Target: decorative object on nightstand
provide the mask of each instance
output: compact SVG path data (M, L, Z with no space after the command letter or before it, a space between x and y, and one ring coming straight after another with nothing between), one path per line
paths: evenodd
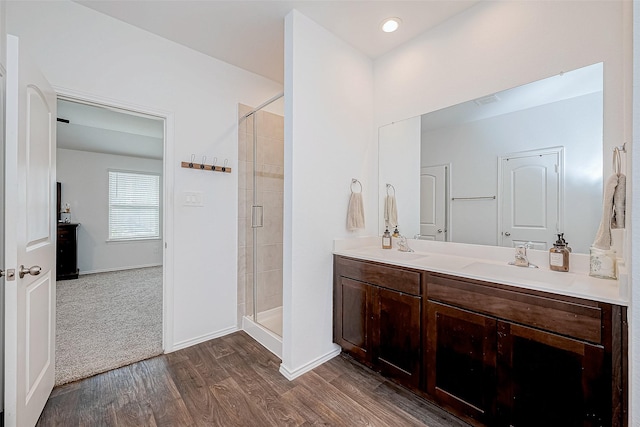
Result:
M60 222L69 224L70 222L71 224L71 216L70 207L69 203L65 203L65 205L63 209L60 213Z

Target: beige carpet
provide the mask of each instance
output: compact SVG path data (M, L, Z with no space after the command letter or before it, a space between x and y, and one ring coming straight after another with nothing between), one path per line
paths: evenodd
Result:
M155 356L162 353L162 266L138 269L85 275L76 280L58 281L56 291L57 297L56 312L56 385L60 385Z

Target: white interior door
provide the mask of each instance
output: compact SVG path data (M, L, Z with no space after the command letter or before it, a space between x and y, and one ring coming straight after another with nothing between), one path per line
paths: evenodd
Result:
M421 167L420 184L420 239L429 240L445 241L447 232L446 216L447 212L447 165Z
M9 35L7 49L6 150L5 167L5 268L15 268L15 276L5 281L5 425L10 426L34 426L54 386L55 336L55 238L56 234L55 195L55 149L56 97L54 91L38 70L19 49L17 38ZM28 272L22 275L21 268Z
M502 180L502 223L500 239L501 245L511 247L528 242L532 242L535 249L547 250L555 240L559 229L560 211L562 205L560 199L560 179L561 165L559 152L503 158L501 162Z

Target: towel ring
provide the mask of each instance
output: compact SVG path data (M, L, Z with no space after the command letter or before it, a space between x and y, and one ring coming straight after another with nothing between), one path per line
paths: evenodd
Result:
M355 193L353 187L354 184L358 184L360 186L360 190L359 193L361 193L363 188L361 182L358 180L354 178L353 177L350 187L352 193Z
M386 184L387 196L395 196L396 192L396 191L395 187L391 184L388 183ZM390 188L393 189L393 194L389 194L389 190Z

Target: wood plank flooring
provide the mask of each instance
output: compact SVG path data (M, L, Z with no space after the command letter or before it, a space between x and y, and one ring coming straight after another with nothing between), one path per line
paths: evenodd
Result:
M160 356L55 388L38 422L38 426L294 426L326 425L331 426L468 426L461 421L345 357L338 357L290 382L278 372L280 361L242 331L172 353Z

